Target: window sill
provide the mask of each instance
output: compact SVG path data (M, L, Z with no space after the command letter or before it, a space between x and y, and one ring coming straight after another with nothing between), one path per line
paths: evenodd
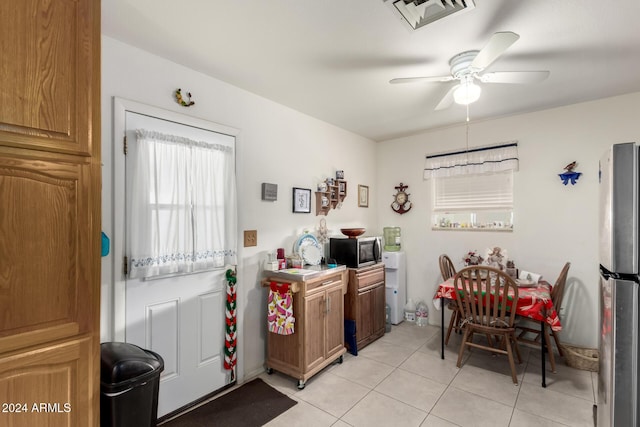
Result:
M454 231L477 232L513 232L513 228L501 227L503 228L495 227L440 227L432 226L431 231Z

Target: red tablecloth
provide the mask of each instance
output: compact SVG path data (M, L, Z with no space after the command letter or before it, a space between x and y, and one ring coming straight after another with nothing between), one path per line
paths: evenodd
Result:
M544 321L549 325L553 331L560 331L562 328L560 321L550 296L551 289L551 285L544 281L542 281L531 287L519 287L519 297L516 309L516 314L539 322ZM457 299L452 277L445 282L440 284L434 296L434 305L440 310L441 297L453 300Z

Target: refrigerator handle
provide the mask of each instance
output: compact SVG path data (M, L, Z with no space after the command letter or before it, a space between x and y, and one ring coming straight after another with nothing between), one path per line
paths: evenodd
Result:
M610 271L601 265L600 266L600 273L602 277L606 280L612 279L615 280L623 280L632 282L636 283L640 283L640 276L635 274L619 273Z
M608 279L613 278L615 279L617 275L614 273L610 271L601 265L599 267L600 271L600 275L606 280L610 280Z

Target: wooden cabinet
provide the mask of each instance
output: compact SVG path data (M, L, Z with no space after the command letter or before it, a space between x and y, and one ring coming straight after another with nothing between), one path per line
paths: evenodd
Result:
M345 298L345 318L356 321L356 333L357 351L384 335L385 331L385 272L383 262L374 265L357 269L349 269L349 279L347 291Z
M347 193L347 181L342 179L331 180L327 179L326 181L327 191L315 191L316 201L316 215L327 215L330 210L338 207L346 197Z
M336 360L342 363L342 356L346 350L344 346L344 297L346 290L346 270L343 266L335 271L327 270L308 280L293 281L276 274L263 281L263 286L269 286L271 282L282 283L289 283L294 290L293 297L293 312L295 319L295 332L290 335L281 335L270 332L267 333L267 372L278 371L298 379L298 388L303 389L308 379Z
M0 61L3 71L0 83L0 230L0 396L3 403L27 403L27 412L0 413L0 424L14 426L97 426L99 422L99 394L100 348L99 344L101 179L100 140L100 2L96 0L26 0L15 2L0 2Z

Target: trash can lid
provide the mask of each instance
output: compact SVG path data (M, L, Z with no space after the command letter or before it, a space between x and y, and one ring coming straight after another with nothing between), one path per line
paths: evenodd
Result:
M149 350L145 350L135 345L121 342L107 342L101 344L101 383L106 384L116 384L156 371L162 371L164 367L164 363L161 357L157 354Z

